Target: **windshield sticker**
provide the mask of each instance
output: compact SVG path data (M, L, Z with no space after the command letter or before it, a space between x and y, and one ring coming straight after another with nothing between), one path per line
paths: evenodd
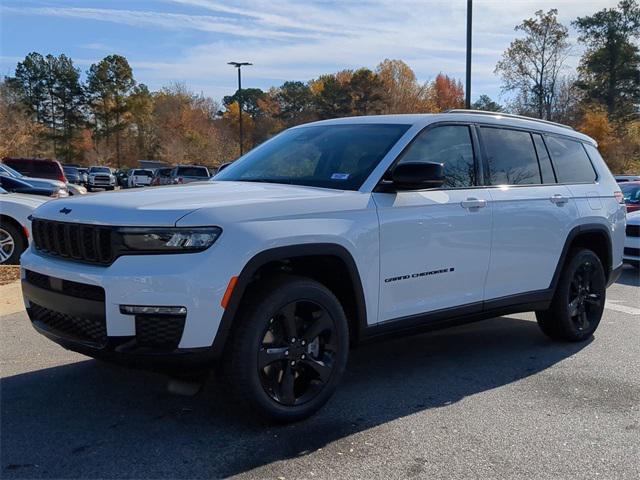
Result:
M350 175L347 173L334 173L331 175L331 179L334 180L346 180L348 179Z

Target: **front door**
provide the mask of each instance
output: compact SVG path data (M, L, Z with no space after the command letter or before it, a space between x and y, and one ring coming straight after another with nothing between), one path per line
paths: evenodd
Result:
M421 132L402 155L400 162L431 162L444 163L447 182L442 188L417 191L401 191L390 193L374 193L380 224L380 288L379 321L383 322L454 307L466 306L468 311L479 311L482 305L484 285L488 269L491 237L491 204L487 189L478 186L478 168L471 128L467 125L445 124L430 127Z

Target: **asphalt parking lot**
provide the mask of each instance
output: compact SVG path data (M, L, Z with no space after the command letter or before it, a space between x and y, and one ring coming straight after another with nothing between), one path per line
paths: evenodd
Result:
M221 388L212 379L196 397L179 397L168 394L163 376L111 366L64 350L33 331L23 311L0 317L1 411L1 478L210 478L236 476L240 478L514 478L583 478L640 479L640 283L636 271L629 268L609 291L605 315L593 341L582 344L552 343L539 332L532 314L513 315L450 330L367 345L352 352L345 379L335 397L319 414L304 422L287 426L274 426L258 423L227 401Z

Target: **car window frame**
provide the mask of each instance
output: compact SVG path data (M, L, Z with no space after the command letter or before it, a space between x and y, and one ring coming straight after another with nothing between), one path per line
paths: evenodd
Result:
M475 122L455 121L437 121L429 124L417 131L411 139L402 149L394 159L378 181L372 191L380 193L390 193L388 189L389 187L390 174L406 153L422 134L437 128L445 126L463 126L468 128L472 145L475 176L475 185L460 187L441 187L405 190L402 192L431 191L467 190L471 189L486 188L482 185L482 181L484 174L484 170L480 157L479 159L480 145L475 128Z

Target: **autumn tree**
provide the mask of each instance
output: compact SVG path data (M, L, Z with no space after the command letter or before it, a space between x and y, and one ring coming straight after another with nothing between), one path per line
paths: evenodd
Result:
M43 153L39 147L39 139L42 134L43 126L34 119L28 108L16 94L15 90L5 82L0 82L0 158L7 156L34 156Z
M125 57L118 55L109 55L96 64L91 65L87 75L87 85L86 89L89 99L89 104L93 117L94 132L98 138L105 138L109 150L111 139L115 136L116 161L119 169L121 164L121 133L125 129L128 120L127 99L135 84L131 68Z
M429 97L430 103L437 112L441 112L451 109L460 108L464 108L464 90L461 81L452 78L440 72L429 87Z
M351 79L343 71L342 74L331 74L323 75L312 82L312 90L314 93L314 105L319 118L323 119L348 116L352 112L350 88L349 83Z
M418 84L414 71L402 60L394 60L386 59L376 67L376 72L383 86L385 109L384 113L394 114L395 113L412 113L428 111L427 86Z
M126 103L127 109L129 113L129 132L134 141L136 153L139 158L151 159L155 157L158 152L158 149L154 127L154 97L145 84L138 84L133 89L131 93L127 98Z
M524 33L524 37L513 40L495 68L495 73L501 76L503 92L516 92L519 98L518 105L530 111L539 118L552 119L553 115L553 106L556 99L557 83L570 50L567 27L557 21L557 9L552 9L545 13L541 10L535 12L535 17L524 20L521 24L515 27L515 31Z
M622 0L616 8L606 8L590 16L580 17L573 23L580 33L579 40L588 47L578 66L579 78L578 85L584 92L587 99L604 104L610 116L620 118L637 110L637 106L640 102L640 49L635 41L640 35L640 6L636 0Z

